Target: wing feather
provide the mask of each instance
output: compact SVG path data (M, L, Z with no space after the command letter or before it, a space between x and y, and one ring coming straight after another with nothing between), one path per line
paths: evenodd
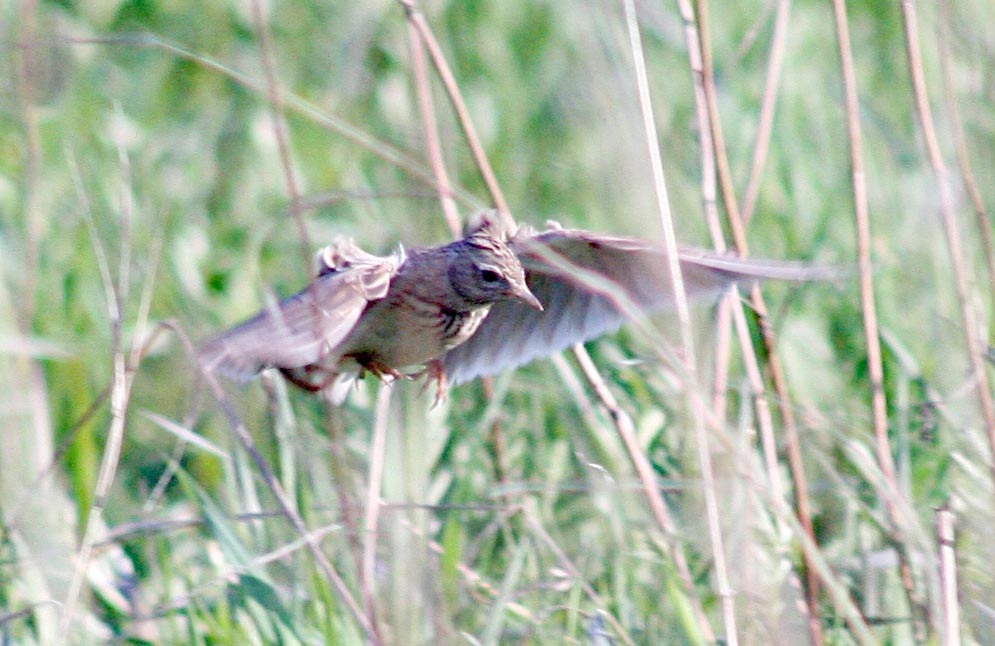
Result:
M513 301L495 303L483 323L468 341L448 352L442 360L449 381L455 384L518 366L617 329L627 320L646 312L672 307L673 299L665 251L639 239L596 235L586 231L554 229L535 235L518 236L509 243L525 267L528 286L545 308L540 312ZM718 297L730 284L769 278L787 280L826 280L839 275L835 270L796 263L739 258L696 249L680 250L682 273L688 295L695 298Z
M199 355L204 368L238 381L247 381L265 367L296 368L316 363L336 354L336 349L353 329L370 301L384 298L400 262L398 257L384 258L365 255L340 269L327 269L305 289L265 309L252 318L207 341L201 348Z

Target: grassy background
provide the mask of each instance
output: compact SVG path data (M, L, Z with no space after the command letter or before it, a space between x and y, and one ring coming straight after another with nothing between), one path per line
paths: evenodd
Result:
M409 22L397 3L28 2L2 8L3 77L9 81L0 108L0 637L11 644L182 643L362 643L364 621L385 643L610 643L698 643L717 635L747 643L941 643L995 643L992 457L969 361L949 251L939 216L944 200L925 153L911 86L900 3L854 2L847 16L858 89L890 446L897 477L889 484L875 455L869 367L856 274L839 285L767 285L764 290L792 401L762 398L773 410L779 446L764 459L757 410L738 350L717 350L716 308L705 302L695 309L696 381L673 359L682 335L672 315L653 320L653 335L627 329L588 348L638 441L634 453L570 355L459 388L436 410L413 382L384 391L368 382L338 411L273 379L228 389L227 402L360 610L354 614L280 506L208 387L198 379L183 338L198 340L306 283L313 251L335 234L348 234L372 252L449 238L433 183L416 91ZM660 238L660 224L622 4L473 1L420 4L462 94L505 197L518 219ZM853 182L839 56L831 3L797 2L790 9L770 150L748 234L751 254L857 266ZM986 273L979 230L956 155L958 117L982 206L995 200L995 4L971 1L917 5L924 72L953 191L976 335L990 337L993 286ZM707 246L701 140L685 28L676 5L652 2L637 7L670 202L681 243ZM776 3L716 3L707 14L719 112L738 200L746 191L775 30ZM437 77L429 73L442 153L464 215L492 202ZM788 492L772 487L773 478L790 482L781 405L795 412L816 544L803 548ZM956 522L957 594L944 610L933 521L940 505L949 505ZM708 394L717 359L732 372L707 431L714 479L700 460L693 401ZM674 525L662 528L633 465L642 457L651 465ZM814 637L802 609L805 554L823 569L812 607L821 631ZM289 160L284 163L266 88L294 97L282 109ZM721 560L707 523L708 495L717 497ZM691 580L683 581L674 554L686 559Z

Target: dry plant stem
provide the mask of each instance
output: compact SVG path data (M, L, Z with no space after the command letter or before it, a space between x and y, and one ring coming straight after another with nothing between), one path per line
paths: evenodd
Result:
M941 592L941 643L945 646L959 646L961 642L960 637L960 621L957 591L957 576L955 530L955 517L948 505L935 509L935 530L938 549L938 563Z
M709 120L701 125L702 129L709 129L715 152L715 161L717 165L719 186L728 215L728 220L734 244L739 253L744 256L748 253L745 232L731 175L718 106L714 81L714 67L712 61L710 41L710 26L707 0L696 0L698 33L697 43L700 48L701 76ZM694 15L688 5L687 16L693 21ZM687 4L687 0L680 0L679 5Z
M710 129L705 126L709 121L705 92L702 80L702 72L701 49L695 24L693 12L689 4L682 1L680 4L685 22L685 35L688 51L689 66L691 70L693 94L697 121L699 128L701 167L701 189L706 222L715 250L721 253L726 251L724 233L718 213L716 187L717 180L716 175L714 148ZM716 360L716 364L721 358L720 354ZM717 412L723 409L715 408Z
M871 390L871 399L876 455L879 467L890 491L883 496L892 532L900 532L902 523L897 506L903 495L899 487L888 434L887 404L883 384L883 367L874 293L870 252L871 236L866 187L866 178L863 166L863 147L859 116L859 103L847 19L845 0L833 0L834 11L844 90L850 151L857 239L858 268L860 284L862 314ZM922 602L918 601L906 546L901 540L895 540L899 558L899 574L909 605L913 610L914 630L920 641L925 638L926 627L923 618Z
M73 575L64 605L62 631L64 643L71 643L70 635L75 613L83 583L86 577L97 532L102 525L107 495L114 481L123 443L124 429L133 378L133 372L126 362L124 351L120 344L120 321L112 324L115 329L113 348L113 377L111 387L111 419L94 493L93 504L88 514Z
M595 606L605 614L618 637L628 644L634 643L631 637L617 618L608 611L604 601L591 586L584 584L581 588ZM560 565L573 576L580 578L578 571L533 515L528 514L526 519L536 532L555 554L560 561ZM477 572L462 562L457 562L456 568L468 583L480 589L493 598L497 598L501 592ZM445 551L441 544L434 540L425 536L424 531L403 517L399 522L414 535L424 540L428 548L437 555L443 555ZM505 607L511 612L534 624L540 620L531 610L521 604L514 602L506 602ZM510 511L517 513L520 509L516 507ZM385 506L386 502L381 500L380 505Z
M111 394L112 384L107 386L96 395L87 408L65 431L64 436L59 445L55 450L49 463L24 490L28 492L39 490L42 482L53 475L55 467L62 461L71 446L75 441L79 432L93 417L101 408ZM17 500L11 508L5 530L14 527L20 523L22 519L23 510L28 501L27 497ZM137 365L155 339L162 330L161 324L155 334L151 335L139 352L132 351L132 365ZM140 307L140 312L148 310Z
M767 485L772 496L783 500L785 491L781 479L772 417L765 393L761 370L754 352L743 352L745 368L752 392L760 433L760 438L767 474ZM751 347L751 338L745 314L741 307L733 307L733 317L737 334L741 345L745 347ZM738 297L738 290L733 288L734 295Z
M652 174L658 212L660 217L676 309L681 332L684 367L688 378L686 382L694 428L700 469L703 482L703 495L713 559L716 583L721 603L726 643L735 646L738 642L733 594L728 580L723 543L720 528L717 499L709 445L709 438L705 423L704 402L697 391L696 363L687 296L679 263L675 229L670 208L648 82L645 60L634 0L623 0L626 24L636 76L636 84ZM637 444L631 444L630 449L645 460ZM702 615L699 619L703 630L711 630Z
M675 524L670 515L659 489L653 469L645 453L640 445L631 419L621 408L597 370L589 355L581 344L574 346L574 352L585 375L600 400L607 410L627 450L655 518L663 533L664 540L670 551L670 556L687 594L691 601L699 627L706 642L715 642L715 637L696 591L688 563L675 538L678 532Z
M332 585L344 604L372 644L383 644L382 639L350 592L346 584L322 550L317 535L309 530L294 506L293 500L289 497L263 457L256 450L251 435L228 400L227 395L215 376L201 367L199 371L219 405L234 435L255 465L263 481L275 499L282 513L290 522L298 534L305 542L308 550L325 577ZM177 328L173 327L174 332L180 337L190 357L196 362L197 354L191 342Z
M39 490L42 482L47 478L53 476L55 468L62 460L76 439L80 430L86 425L101 408L111 393L111 385L107 385L101 392L96 395L87 408L68 428L65 432L64 437L54 452L50 461L25 490L27 492ZM29 501L27 495L14 503L8 515L8 519L5 527L0 528L0 537L2 532L16 526L21 522L25 507Z
M844 90L850 152L857 239L857 248L863 322L871 387L872 415L878 462L884 476L894 489L892 495L897 496L898 491L888 435L887 405L883 385L883 368L874 294L870 253L871 237L867 200L866 178L863 166L863 147L859 116L859 107L846 12L845 0L833 0ZM892 496L885 496L885 501L889 508L889 514L894 522Z
M728 387L729 365L729 359L731 352L732 298L724 298L719 301L713 328L716 334L715 357L713 371L712 398L711 413L714 417L721 418L726 408L726 394Z
M263 14L262 0L252 0L250 4L259 42L260 57L264 72L266 94L269 104L273 130L284 175L284 179L290 200L290 210L297 226L302 258L306 274L310 274L312 254L305 223L302 214L299 185L293 167L292 157L288 140L286 124L281 113L281 92L276 74L272 42L268 24Z
M322 551L317 538L306 526L298 513L293 509L292 502L261 455L256 451L250 434L227 400L224 391L213 375L204 374L209 386L222 409L233 432L253 461L267 487L275 498L284 515L288 518L300 537L305 540L309 551L326 577L332 584L342 600L370 641L375 644L381 644L382 640L349 591L344 581Z
M749 178L745 190L740 214L744 228L748 226L753 215L767 159L779 89L791 8L791 0L778 0L777 4L763 96L761 105L756 142L754 147Z
M279 109L291 111L304 117L320 127L342 136L386 162L403 170L413 178L427 186L436 189L434 177L423 169L424 164L360 129L333 115L324 112L314 105L299 97L272 86ZM192 62L232 80L244 87L255 92L267 92L266 85L211 58L160 38L147 35L107 38L65 38L58 43L127 45L134 47L147 47L160 50ZM454 186L451 192L463 202L477 205L480 201L461 187Z
M914 5L910 0L901 1L907 54L916 106L928 158L934 174L939 195L940 214L949 251L955 286L958 298L965 342L981 413L990 447L989 466L995 486L995 410L988 376L985 370L982 345L969 295L967 270L964 265L964 253L957 224L949 178L937 137L926 87L919 47L917 17Z
M391 387L380 383L375 406L368 483L363 529L363 552L361 576L362 593L367 616L372 624L376 626L376 608L374 602L374 597L377 533L381 508L381 492L384 468L386 437L389 415Z
M759 363L755 354L744 310L736 298L732 306L733 316L753 397L767 473L767 484L771 496L783 501L787 498L779 467L773 417L767 398ZM807 483L801 459L801 453L796 434L790 434L790 441L786 442L789 453L789 464L798 465L798 469L790 469L797 487L795 501L799 524L814 544L814 532L807 494ZM824 642L820 620L818 599L819 595L819 579L807 553L803 552L805 611L810 640L814 646ZM785 428L795 429L793 414L785 405L786 416L791 422L785 421ZM777 518L776 522L779 528L788 529L783 519ZM767 325L767 319L763 316L760 324ZM778 355L770 355L770 359L776 361ZM801 584L793 577L794 582Z
M689 62L692 72L692 84L697 120L699 124L701 175L701 190L706 222L715 249L720 253L726 250L723 230L718 212L716 188L717 180L711 130L703 125L709 123L709 118L701 73L702 67L700 47L691 9L687 6L688 15L693 19L686 23ZM718 337L714 359L711 409L712 423L715 428L721 427L714 421L723 418L726 407L726 393L728 385L728 371L731 348L730 301L724 298L719 304L715 327Z
M81 543L79 560L74 571L64 612L63 636L68 637L72 629L73 616L92 555L96 532L104 529L103 516L107 496L113 483L120 458L128 405L135 374L147 347L136 341L143 338L147 327L155 278L155 273L162 247L162 235L154 235L149 255L149 271L145 279L136 314L131 350L125 357L125 341L122 333L124 304L123 297L130 283L131 253L131 238L128 226L133 214L130 186L130 161L124 150L119 148L118 155L124 180L121 184L121 201L118 208L120 233L118 280L116 288L112 280L107 256L97 234L96 225L85 194L77 165L71 161L71 170L81 201L85 204L84 215L97 259L107 301L108 315L112 330L112 354L113 376L109 389L112 421L95 489L94 504L88 516ZM149 345L157 335L158 331L148 341Z
M702 191L713 247L720 252L727 250L722 228L718 221L715 202L716 162L717 153L713 143L711 128L704 125L711 122L701 53L694 24L690 23L688 27L689 62L693 71L695 105L700 127L702 170ZM742 307L738 300L725 299L721 302L716 324L720 340L715 353L712 408L714 416L721 417L725 408L724 402L727 382L731 336L730 316L734 311L736 321L746 323ZM771 474L768 479L775 495L783 497L784 493L777 467L774 427L770 409L765 398L763 381L758 370L749 376L768 470ZM818 613L818 579L806 563L806 584L804 588L807 622L812 643L817 645L823 643ZM795 472L800 474L800 502L798 506L803 526L814 536L803 470L799 467ZM749 336L740 330L740 348L745 364L752 366L759 365ZM771 73L776 84L780 66L778 62L776 70L770 69L764 107L767 111L760 117L772 119L775 91L771 89ZM782 56L783 45L773 47L772 56ZM759 137L769 139L769 130L764 134L762 125ZM800 466L800 452L796 443L795 453ZM760 140L756 147L766 147L767 141ZM754 154L755 172L759 155Z
M362 539L357 514L358 504L354 504L354 497L359 494L352 488L351 470L348 466L349 462L344 453L344 438L345 430L342 423L342 409L330 401L329 397L322 397L325 414L327 435L329 442L329 465L331 476L339 484L334 487L353 564L358 577L363 572L362 559Z
M696 27L691 20L686 28L689 62L692 73L692 83L697 122L703 126L699 127L701 174L701 190L706 222L714 248L719 253L725 252L727 248L724 237L724 233L718 211L716 188L717 180L711 130L703 125L710 122L702 79L701 54ZM712 415L717 418L724 417L726 394L728 383L728 371L731 348L730 303L726 298L719 303L715 326L718 335L713 370L713 380Z
M459 237L460 227L459 215L453 198L449 179L442 156L437 124L421 39L417 28L409 11L408 16L408 31L415 85L428 157L438 189L438 194L447 224L454 239Z
M493 598L497 598L500 593L493 584L483 578L479 573L460 561L456 563L456 568L467 582L485 592ZM442 555L446 552L441 544L425 535L424 531L406 518L401 518L399 522L414 535L424 540L428 548L437 555ZM530 622L538 621L536 615L524 605L514 602L507 602L504 607L518 616ZM381 500L382 505L387 504Z
M740 301L725 300L721 303L717 322L720 338L716 353L713 386L713 415L722 416L727 378L730 346L729 322L730 308L735 312L736 322L746 322ZM720 252L725 251L726 246L715 208L715 160L718 154L712 140L712 128L704 126L700 129L702 164L702 189L713 247ZM784 492L777 469L773 419L764 394L764 385L758 369L750 378L767 468L771 474L768 479L775 495L783 496ZM814 537L814 532L807 497L807 487L798 442L789 440L789 447L794 446L793 474L797 474L795 479L798 496L797 506L803 527ZM689 57L694 76L695 103L699 122L706 125L711 122L705 78L702 72L702 53L692 48ZM818 612L818 578L806 563L806 612L812 644L822 644L822 638ZM740 330L740 348L745 364L752 366L759 365L749 336ZM764 105L772 119L774 93L770 87L771 82L770 71ZM692 23L689 27L689 48L698 42ZM775 358L772 339L767 339L770 355ZM781 57L783 46L775 46L776 55ZM789 411L787 426L793 429L794 425ZM767 141L758 141L757 147L766 147ZM770 136L761 129L760 138ZM796 433L788 433L789 438L797 438ZM755 165L759 157L754 154ZM714 97L714 88L710 95Z
M680 0L678 4L687 25L688 43L696 85L700 82L703 91L695 93L697 102L703 96L706 107L698 107L698 113L708 116L701 129L708 137L702 136L703 149L711 141L719 170L719 177L727 209L727 215L737 251L744 256L748 254L744 223L741 219L734 191L722 134L714 84L714 75L709 42L707 3L698 2L702 36L700 40L694 26L694 14L687 0ZM785 432L785 444L793 480L797 511L801 525L814 541L814 529L811 517L807 486L795 422L785 381L774 342L773 334L766 320L766 307L759 289L752 290L752 304L758 319L761 335L768 358L768 367L780 402ZM818 580L812 573L811 564L805 555L806 583L805 589L810 637L814 644L822 644L821 628L818 621ZM769 86L777 80L772 64L768 76L768 88L765 92L765 101L770 97L772 119L773 103L776 92ZM743 343L740 348L744 355L753 353L751 344ZM779 8L779 18L787 19L787 8ZM714 241L717 250L724 250L724 242ZM783 56L783 51L772 51L772 57ZM758 146L766 146L766 141L758 141ZM765 410L758 410L758 414L764 414Z
M978 231L985 257L988 283L986 290L993 299L992 312L995 316L995 243L993 237L991 222L976 182L972 168L968 148L957 101L954 94L950 63L949 38L951 16L949 2L945 0L939 3L938 52L946 107L953 133L958 163L965 190L969 197L975 213Z
M208 522L204 517L176 518L126 522L109 528L103 539L95 544L96 549L105 549L142 536L164 535L186 529L206 527ZM283 518L284 514L279 511L268 511L234 514L230 518L233 522L244 523L253 523L265 519ZM290 543L282 545L270 554L284 554L306 547L306 542L297 540ZM341 534L342 530L341 523L334 523L312 531L317 538L334 533ZM265 556L253 559L253 563L268 562L275 558Z
M117 210L118 220L118 229L117 234L122 243L119 249L117 281L117 291L118 295L127 293L130 280L131 251L130 246L127 242L131 240L130 221L134 206L131 193L127 186L121 185L119 189L119 195L120 203ZM118 152L119 164L125 177L130 177L131 171L130 163L127 154L120 148ZM134 346L132 352L138 349Z
M725 341L719 344L715 364L715 378L713 394L713 415L722 416L729 352L729 330L730 314L734 315L740 340L744 360L750 380L759 424L761 428L761 438L773 495L782 496L783 492L777 468L776 442L774 438L773 421L764 394L764 386L742 309L737 299L725 299L721 302L717 325L726 327L720 333ZM713 142L714 127L701 127L703 181L703 191L706 202L714 205L715 189L715 167L719 149ZM717 117L709 108L709 96L715 97L714 87L709 91L713 74L696 74L695 94L698 117L702 124L710 124ZM709 217L713 248L720 252L725 251L726 245L719 225ZM707 33L703 26L701 49L691 60L692 68L702 69L706 55ZM758 142L758 147L766 145Z
M294 508L290 499L261 456L255 450L249 433L225 400L223 391L213 376L205 374L235 433L251 457L280 506L302 538L307 541L309 550L371 641L378 644L383 642L371 615L365 617L345 584L321 550L316 538L312 535ZM265 88L271 111L272 123L284 173L284 177L291 203L291 211L297 225L301 246L302 259L307 270L310 271L311 253L306 227L300 207L300 194L286 134L286 125L280 112L283 105L283 95L277 80L271 40L267 23L264 18L260 0L252 0L251 6L259 40L260 54L265 76Z
M107 255L100 240L79 169L72 155L67 155L71 172L90 237L105 295L108 319L111 329L112 382L110 388L111 421L95 487L93 504L88 513L73 574L64 604L61 631L64 642L68 643L80 594L89 566L97 531L102 525L107 495L113 482L119 462L133 375L133 370L128 366L123 345L122 326L122 300L113 280ZM129 245L129 240L122 238L121 245Z
M808 491L807 479L793 406L788 393L787 382L776 346L765 303L760 288L757 284L751 291L750 307L754 310L760 334L767 356L767 368L774 387L784 432L784 445L792 481L796 514L800 525L811 541L815 543L815 534ZM805 568L806 598L809 615L809 629L814 645L823 643L819 618L819 577L815 574L809 553L803 552Z
M38 112L35 105L35 92L34 81L38 74L34 48L24 45L17 51L15 72L20 104L23 108L24 135L26 141L24 179L25 204L24 208L26 227L25 235L24 264L25 270L24 289L22 293L23 303L19 318L19 327L25 333L30 330L34 312L37 271L39 263L40 240L44 228L43 213L40 202L41 196L39 189L41 174L42 153L39 130ZM19 36L21 43L32 43L36 41L37 25L36 15L37 3L33 0L23 0L20 4Z
M133 335L136 340L144 339L154 293L155 280L165 241L165 222L162 228L152 237L152 244L148 254L148 271L140 298L137 316L138 324ZM181 440L174 449L175 461L171 460L154 488L144 507L145 512L152 509L151 505L155 503L163 493L167 483L175 474L184 444ZM148 350L159 335L166 330L158 323L144 343L133 342L129 359L129 364L137 369ZM192 405L183 426L191 429L198 413L200 398L195 394L195 405Z
M453 239L461 237L460 218L453 199L450 181L443 162L434 107L423 54L422 29L430 36L422 16L414 6L403 3L405 7L409 29L409 40L411 44L413 66L428 155L436 180L445 218ZM448 95L456 108L461 125L472 148L475 141L478 145L473 150L475 158L484 177L490 177L493 183L488 183L495 204L503 204L502 213L509 213L498 184L478 138L454 79L451 88L447 85ZM496 420L491 427L492 444L495 452L495 468L499 482L505 482L505 471L503 467L503 436L500 423ZM441 52L436 44L438 59L432 58L441 78L453 77ZM492 377L484 377L485 394L490 401ZM415 19L421 18L422 28Z
M795 534L799 536L800 548L807 554L806 562L810 564L825 586L827 595L839 614L850 629L849 637L862 646L871 646L879 643L867 625L863 616L851 597L846 587L837 577L822 553L819 546L800 525L797 518L783 500L772 496L763 487L763 483L753 482L754 488L767 502L771 509L790 525ZM743 476L752 480L751 474L747 473Z
M472 154L496 208L503 213L510 214L510 210L487 158L460 92L457 83L433 34L423 15L417 8L413 0L398 0L404 8L411 23L415 28L429 51L429 54L446 90L463 131Z
M553 538L547 531L530 507L524 506L521 510L531 528L533 533L540 538L553 553L561 566L574 580L579 581L584 592L600 610L605 610L608 606L601 597L588 582L584 580L580 572ZM605 614L619 638L627 644L634 644L632 638L614 616L606 611Z
M704 178L714 173L714 164L718 164L718 174L736 247L743 256L747 254L745 227L740 218L724 144L714 85L714 71L711 58L707 2L698 2L700 35L695 28L694 14L689 4L683 1L679 3L685 21L691 67L693 72L697 110L701 123ZM807 487L784 382L780 379L773 339L768 330L764 337L781 400L788 411L785 421L790 456L795 458L791 463L802 526L814 537L807 497ZM751 381L767 466L771 474L768 479L775 495L784 496L778 477L771 414L763 395L763 382L755 373ZM818 584L810 566L806 561L807 576L805 590L809 631L813 644L822 643L817 604ZM772 119L780 62L775 59L769 69L767 90L765 94L766 119ZM748 335L744 335L740 326L741 350L746 365L758 365ZM711 226L714 247L720 252L726 245L716 226ZM746 323L738 301L733 307L737 322ZM779 59L783 54L783 44L773 46L772 58ZM770 132L762 133L757 148L766 148ZM787 22L787 7L779 7L779 19ZM765 156L754 151L754 170ZM714 196L714 186L705 185L705 196ZM759 312L764 312L764 305L755 289ZM725 360L722 355L717 355L716 362Z

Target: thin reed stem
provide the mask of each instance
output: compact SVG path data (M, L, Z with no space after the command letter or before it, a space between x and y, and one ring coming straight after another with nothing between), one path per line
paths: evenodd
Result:
M438 187L438 195L444 216L451 235L454 239L459 237L461 228L459 215L453 197L450 180L443 159L430 83L428 77L421 34L413 18L412 12L408 12L408 32L412 61L412 70L422 122L427 155Z
M417 8L413 0L398 0L407 12L409 21L414 25L426 47L446 90L478 169L496 208L502 213L510 215L511 211L489 162L455 78L436 39L423 15Z
M653 182L657 211L662 225L664 246L666 250L672 291L682 341L683 367L687 375L686 388L689 398L699 465L703 482L703 493L718 594L721 599L725 641L733 646L738 643L738 631L736 626L734 596L728 578L709 443L705 420L704 402L699 392L694 344L687 294L680 266L676 233L672 216L659 146L641 36L634 1L624 0L625 20L636 77L636 85ZM696 606L700 627L705 635L710 635L711 629L701 608ZM692 591L688 591L694 604L701 603ZM637 462L637 472L644 466ZM657 505L651 496L651 504Z
M941 151L928 95L919 43L919 32L916 8L912 0L903 0L901 4L907 57L919 124L928 160L934 175L934 179L939 198L939 210L948 249L961 320L962 332L982 420L988 441L990 453L988 464L995 489L995 410L989 377L985 368L984 345L977 329L977 323L968 288L968 276L950 182L950 177Z

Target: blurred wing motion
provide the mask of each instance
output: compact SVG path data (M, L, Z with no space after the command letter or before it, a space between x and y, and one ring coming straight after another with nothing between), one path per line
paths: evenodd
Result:
M319 254L321 270L318 278L302 291L262 311L254 317L209 340L200 350L200 359L205 370L216 372L234 380L247 381L265 367L296 368L316 363L336 353L336 349L352 330L370 301L382 298L386 295L392 278L403 260L403 254L387 257L378 257L362 251L350 241L344 239L335 242Z
M556 229L533 235L518 236L509 242L525 266L528 286L544 307L542 313L510 300L494 304L481 326L469 340L445 354L443 363L447 378L455 384L515 367L617 329L622 323L643 313L673 306L673 297L665 253L647 242L631 238L602 236L585 231ZM681 268L686 291L691 298L718 297L729 284L763 279L802 280L824 280L838 277L838 271L826 268L724 256L702 250L685 249L680 252Z

